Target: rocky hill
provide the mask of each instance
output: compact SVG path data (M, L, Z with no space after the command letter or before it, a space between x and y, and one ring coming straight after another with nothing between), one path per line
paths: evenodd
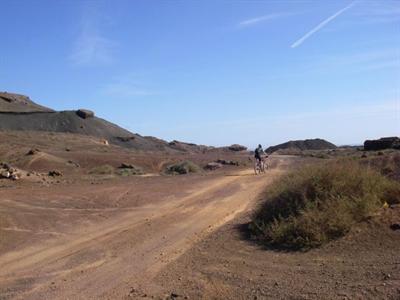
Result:
M377 140L366 140L364 143L364 150L368 151L375 150L394 149L400 149L400 138L398 137L384 137Z
M46 107L41 106L32 101L29 97L22 95L4 92L0 92L0 112L13 112L17 113L22 112L26 113L31 112L52 112L53 110Z
M325 140L316 138L318 139L312 139L300 140L290 141L278 145L272 146L266 149L266 153L271 153L275 152L279 150L302 151L307 150L320 150L333 149L337 148L335 145Z
M69 133L85 135L97 138L105 143L109 143L139 150L152 151L178 151L165 141L151 137L144 137L138 134L132 133L112 123L100 118L96 117L94 113L88 110L80 109L76 111L55 111L37 104L24 95L2 92L0 95L0 131L39 131Z
M95 113L89 110L81 109L74 111L56 111L33 102L29 97L17 94L4 92L0 92L0 131L32 131L68 133L84 135L97 138L100 142L113 144L133 149L147 151L158 151L196 153L203 153L209 151L225 151L229 148L217 148L176 141L168 142L158 138L149 136L143 136L131 132L103 119L96 117Z

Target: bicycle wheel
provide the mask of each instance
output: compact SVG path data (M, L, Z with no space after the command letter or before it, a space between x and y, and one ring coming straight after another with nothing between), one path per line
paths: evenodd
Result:
M254 164L254 167L255 175L257 175L261 173L260 164L261 163L257 162Z

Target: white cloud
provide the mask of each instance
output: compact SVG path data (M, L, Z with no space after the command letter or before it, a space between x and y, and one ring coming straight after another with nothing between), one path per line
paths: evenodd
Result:
M272 13L274 14L269 14L257 17L252 18L250 19L244 20L238 23L238 28L243 28L253 26L258 24L264 22L271 20L278 19L284 17L290 16L296 14L294 13Z
M70 59L73 64L78 66L85 65L106 65L112 63L114 60L114 51L118 43L107 37L101 32L100 25L105 20L97 12L94 8L85 9L80 26L80 31L77 37Z
M306 40L324 27L342 14L346 11L352 7L353 7L356 2L355 1L338 11L320 23L291 45L291 48L295 48L299 46Z

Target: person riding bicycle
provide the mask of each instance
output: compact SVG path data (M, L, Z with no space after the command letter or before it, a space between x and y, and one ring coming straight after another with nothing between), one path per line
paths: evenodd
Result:
M261 163L262 159L262 157L264 154L264 152L261 144L259 144L257 148L255 150L255 158L258 163Z

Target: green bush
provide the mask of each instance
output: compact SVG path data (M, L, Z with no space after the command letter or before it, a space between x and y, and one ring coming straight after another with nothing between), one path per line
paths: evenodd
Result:
M179 175L192 173L196 173L201 171L201 168L197 165L190 161L184 161L179 163L168 166L165 171L166 174L175 175Z
M285 176L270 189L266 200L256 212L250 225L250 230L262 242L269 245L293 249L304 249L319 246L331 240L341 237L349 231L353 224L364 220L373 214L386 202L390 204L400 202L400 184L384 177L380 173L362 166L358 162L347 160L331 162L305 167Z

